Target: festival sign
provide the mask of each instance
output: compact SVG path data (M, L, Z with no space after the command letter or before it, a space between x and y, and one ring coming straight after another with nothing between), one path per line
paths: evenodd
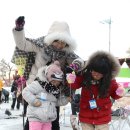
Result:
M26 58L24 57L19 57L15 58L15 64L17 65L18 73L21 77L24 73L25 66L26 62Z

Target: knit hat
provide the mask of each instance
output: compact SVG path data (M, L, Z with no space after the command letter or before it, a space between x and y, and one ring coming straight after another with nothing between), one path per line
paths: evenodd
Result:
M47 67L45 71L45 75L46 75L49 82L53 80L62 81L63 79L63 73L61 69L60 65L58 61L55 61L55 62Z
M76 48L76 44L74 40L71 36L69 27L67 23L66 22L62 22L57 21L53 22L53 23L50 28L48 32L48 34L49 35L45 36L44 41L46 44L50 45L54 42L52 41L58 40L63 42L67 44L68 45L67 47L72 50L75 50Z

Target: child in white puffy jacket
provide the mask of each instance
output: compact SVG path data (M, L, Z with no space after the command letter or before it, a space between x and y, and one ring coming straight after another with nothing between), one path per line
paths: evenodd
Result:
M60 94L60 87L62 84L63 76L63 72L62 72L58 61L55 61L54 63L48 66L43 67L38 70L37 78L23 90L22 94L24 99L28 102L29 105L28 106L27 114L29 121L29 130L51 130L51 122L55 120L57 116L56 107L57 106L66 105L70 99Z

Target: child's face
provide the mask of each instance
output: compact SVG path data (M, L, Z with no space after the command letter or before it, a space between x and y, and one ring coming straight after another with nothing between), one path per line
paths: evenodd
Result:
M56 86L56 87L60 85L61 81L54 80L53 79L50 83L55 86Z
M95 71L93 71L91 72L93 79L97 80L101 80L99 79L103 78L103 74L100 73Z
M61 49L65 48L66 44L64 42L60 41L55 41L51 44L57 49L63 50Z

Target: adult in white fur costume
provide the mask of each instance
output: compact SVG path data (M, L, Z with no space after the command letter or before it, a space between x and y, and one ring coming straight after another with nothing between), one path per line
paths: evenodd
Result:
M37 39L29 39L25 37L24 26L25 21L23 15L16 20L16 26L13 30L13 34L16 45L18 48L18 49L22 50L26 52L35 52L36 54L35 62L32 67L28 78L27 83L30 83L35 79L38 69L39 68L46 65L46 64L55 60L58 60L60 63L62 67L63 72L64 70L65 65L69 65L72 63L76 64L78 67L78 68L82 69L84 65L84 61L75 54L74 52L76 48L76 44L74 40L71 36L68 24L65 22L61 22L55 21L51 26L49 30L47 35L39 38Z
M76 44L74 40L71 36L68 24L66 22L62 22L56 21L52 24L46 36L43 36L37 39L30 39L25 37L24 26L25 22L24 20L24 16L21 16L16 19L16 25L14 29L13 30L13 34L16 45L15 57L17 58L18 57L24 53L24 56L27 55L29 59L28 59L26 67L25 65L25 70L24 75L27 81L27 84L31 83L35 78L39 68L48 64L56 60L57 60L60 62L62 70L65 74L66 69L65 68L71 64L71 68L74 70L78 71L82 69L84 66L84 61L80 58L74 52L76 48ZM53 127L54 125L52 124L52 130L59 130L59 122L56 127ZM65 93L67 94L71 93L69 91ZM30 57L33 55L33 56L31 59ZM31 60L31 64L30 62ZM33 64L32 62L33 60Z

